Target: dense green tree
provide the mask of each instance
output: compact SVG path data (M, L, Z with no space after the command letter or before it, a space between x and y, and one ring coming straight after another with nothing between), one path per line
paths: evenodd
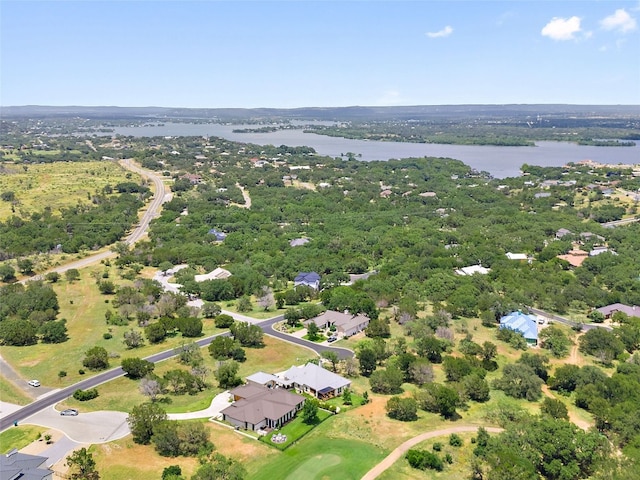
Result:
M317 423L318 419L318 404L317 400L313 399L306 399L303 407L301 411L301 415L304 423L313 424Z
M358 359L360 372L363 376L368 377L373 373L377 366L376 355L374 351L370 348L363 348L358 351L356 355Z
M154 426L167 419L166 411L159 405L155 403L144 403L134 407L127 418L134 442L140 444L149 444L152 438Z
M128 377L132 379L139 379L144 377L150 373L154 371L155 365L151 362L135 357L131 358L126 358L122 359L121 364L122 368L125 372Z
M216 327L219 328L228 328L232 326L235 320L234 319L231 315L225 314L219 314L215 316L214 321Z
M242 464L232 459L225 457L217 452L213 457L211 461L200 466L196 472L191 478L191 480L243 480L246 476L246 471Z
M506 395L516 398L522 398L531 401L535 401L539 399L542 393L540 388L544 382L536 373L533 368L525 364L507 364L504 368L502 377L494 381L494 387L505 392Z
M15 270L11 265L5 264L1 264L0 267L0 280L6 283L11 281L15 279Z
M230 360L221 363L218 368L215 374L217 380L220 388L225 389L236 387L242 383L242 379L239 377L237 375L239 369L239 365L235 360Z
M413 421L417 420L417 401L413 398L404 398L393 396L387 402L385 408L387 414L390 418L402 421Z
M235 322L230 329L233 336L242 346L249 347L263 347L263 331L258 325L254 325L247 322Z
M370 385L373 392L387 394L400 393L402 390L402 385L404 378L402 371L396 365L390 365L383 369L378 369L372 372L369 378Z
M85 352L85 357L83 360L83 365L87 368L91 370L103 370L109 367L108 352L102 347L98 346L94 346Z
M18 319L8 319L0 322L0 338L5 344L15 346L33 345L33 344L37 343L37 330L34 324L28 320Z
M601 328L595 328L586 332L579 340L579 350L584 353L595 356L598 360L604 364L610 364L619 355L624 351L624 344L616 337L614 333Z
M154 344L162 342L166 338L167 334L166 328L162 324L161 322L157 322L149 325L145 328L145 335L150 343Z
M552 399L547 397L543 401L541 405L541 412L554 418L567 420L569 419L567 407L560 400Z
M96 468L96 463L91 453L89 453L87 449L83 447L82 449L76 450L70 455L66 457L67 464L72 470L70 478L76 480L99 480L100 476Z
M571 344L571 341L561 329L555 325L551 325L541 330L539 336L542 348L550 350L552 355L557 358L564 358L569 352L569 348Z

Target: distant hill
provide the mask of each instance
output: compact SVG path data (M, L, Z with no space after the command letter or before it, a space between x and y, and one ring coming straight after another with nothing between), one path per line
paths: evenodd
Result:
M438 119L480 118L528 117L538 115L592 117L602 116L613 117L640 117L640 105L607 105L531 104L506 104L504 105L443 105L370 107L364 106L340 107L316 107L285 109L273 108L171 108L167 107L63 106L18 106L0 107L1 118L20 117L77 117L97 119L172 119L205 119L229 121L233 120L264 119L351 121L382 120L424 120L430 118Z

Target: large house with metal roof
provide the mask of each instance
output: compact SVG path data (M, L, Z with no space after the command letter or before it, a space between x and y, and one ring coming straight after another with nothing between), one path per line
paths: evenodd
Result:
M521 333L525 339L529 344L537 345L538 337L538 332L537 317L533 315L523 313L519 311L516 311L504 316L500 320L500 328L507 328Z

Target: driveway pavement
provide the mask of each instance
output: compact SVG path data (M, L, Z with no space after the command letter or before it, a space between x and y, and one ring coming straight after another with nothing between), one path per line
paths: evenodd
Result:
M211 404L207 409L199 411L184 413L168 414L168 418L171 420L184 420L204 418L214 418L219 416L221 411L230 405L231 399L230 392L226 391L219 394L213 398Z
M126 436L131 432L126 421L128 414L124 412L114 411L80 412L78 416L62 416L53 406L40 411L20 421L20 424L32 424L61 431L71 440L80 444L96 444L109 442Z

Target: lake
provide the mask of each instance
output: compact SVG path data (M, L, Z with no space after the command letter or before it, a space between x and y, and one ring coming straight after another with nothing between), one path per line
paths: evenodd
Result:
M417 157L440 157L457 159L478 170L490 172L496 178L519 176L521 165L526 164L541 166L561 166L569 162L588 160L606 164L640 164L640 146L628 147L605 147L583 146L568 142L537 142L535 147L512 147L461 145L423 144L400 142L386 142L348 139L308 133L298 129L280 130L268 133L234 133L233 129L248 128L258 128L262 125L232 125L210 124L168 123L163 125L147 126L115 127L114 132L121 135L141 137L166 136L215 136L238 142L266 145L308 146L314 148L318 154L334 157L351 152L358 155L357 159L363 161L384 160Z

